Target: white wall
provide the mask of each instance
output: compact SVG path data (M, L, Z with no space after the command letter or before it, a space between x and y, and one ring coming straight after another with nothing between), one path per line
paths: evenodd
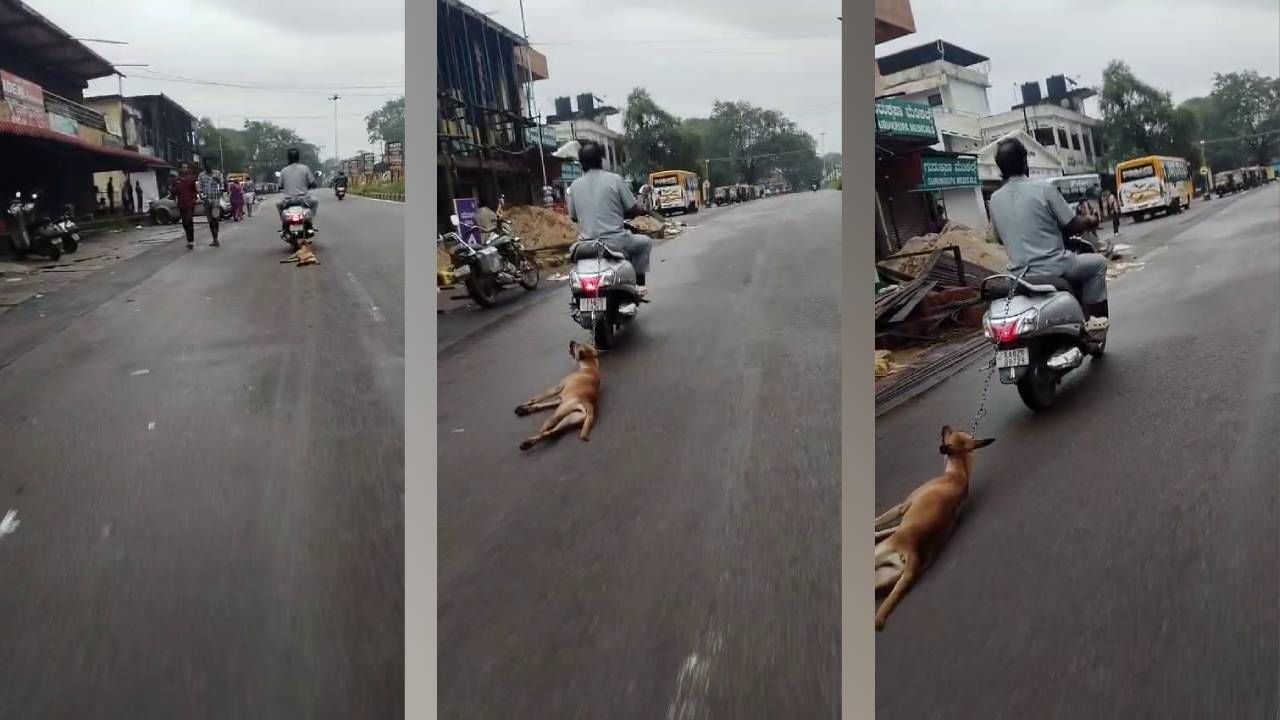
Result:
M944 96L944 100L950 109L962 112L975 114L979 116L986 116L990 114L990 108L985 87L969 83L957 78L951 78L947 89L949 97Z
M941 193L948 219L968 226L981 233L985 232L988 224L981 188L962 188L960 189L946 190Z

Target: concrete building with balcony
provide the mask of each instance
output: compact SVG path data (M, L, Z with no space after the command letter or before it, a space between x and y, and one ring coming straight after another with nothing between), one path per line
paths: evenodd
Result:
M898 224L898 232L916 233L940 223L943 216L982 231L988 222L985 203L979 179L972 171L978 153L984 146L980 122L990 111L987 91L989 87L989 58L943 40L936 40L881 56L876 61L881 78L880 100L891 99L908 107L929 108L936 134L935 143L921 157L923 170L939 170L938 176L922 171L919 178L927 185L912 191L926 195L918 200L928 206L924 216L901 212L923 221ZM898 205L916 205L916 199L897 198ZM965 172L958 174L950 172L961 166ZM896 238L900 242L909 239L909 235Z
M617 108L601 104L593 94L588 92L576 96L577 110L573 109L570 97L555 98L555 113L546 118L547 127L553 132L557 143L562 144L572 140L592 140L601 144L605 151L603 168L608 171L622 174L626 160L622 133L609 127L608 120L620 112ZM561 182L565 187L582 174L577 162L568 162L561 169Z
M103 194L108 186L115 188L118 203L121 184L127 180L135 187L141 186L145 202L156 198L163 192L167 192L175 168L199 159L195 144L196 118L178 103L164 94L126 97L118 95L93 96L85 99L85 105L101 113L105 120L109 133L119 138L124 149L162 160L164 166L141 171L129 172L121 170L95 173L94 184Z
M1021 87L1022 102L1007 111L991 115L982 120L983 142L987 144L1016 130L1021 130L1030 135L1062 164L1065 173L1069 175L1107 171L1098 161L1105 155L1100 119L1089 116L1086 112L1085 101L1097 95L1094 89L1072 85L1072 81L1061 74L1046 79L1044 94L1038 81L1025 83Z
M43 211L56 211L69 204L78 216L95 213L96 205L93 189L93 173L107 171L139 172L167 165L163 160L124 148L123 139L109 128L103 113L85 105L84 92L90 80L108 77L118 72L109 62L22 2L0 0L0 159L0 195L39 192Z
M443 218L441 229L447 229L449 216L459 209L454 202L496 204L498 196L506 196L508 204L524 204L540 199L544 166L549 183L558 177L560 161L550 156L543 142L528 130L538 127L532 111L532 83L549 78L546 58L527 44L523 37L459 0L437 0L437 167L439 186L437 216Z

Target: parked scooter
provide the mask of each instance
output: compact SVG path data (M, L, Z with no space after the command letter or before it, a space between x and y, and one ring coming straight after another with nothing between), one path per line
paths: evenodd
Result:
M12 249L15 256L20 259L32 253L45 255L51 260L57 261L63 253L64 237L68 232L62 218L56 221L48 216L36 216L38 195L33 193L29 198L24 200L21 192L17 192L8 205L7 212L12 220L10 233ZM78 247L79 232L75 232L73 243Z
M617 330L637 318L640 304L644 302L640 295L634 268L625 254L611 249L602 241L595 239L581 239L570 248L570 261L574 266L569 275L571 296L570 301L570 313L575 322L592 333L593 342L598 349L606 351L613 347Z
M1057 276L1027 276L1025 272L1020 275L1002 274L990 276L982 281L981 292L990 305L983 318L984 334L996 346L995 367L1002 384L1016 384L1021 400L1033 411L1047 410L1053 405L1058 385L1067 374L1082 365L1086 356L1101 357L1105 351L1106 337L1096 338L1086 333L1084 326L1086 319L1079 297L1079 288ZM1066 243L1067 249L1082 254L1098 252L1096 247L1078 236L1073 236Z
M538 266L527 252L521 240L514 234L508 221L500 219L497 233L480 233L480 239L474 242L469 239L476 228L463 225L458 215L452 215L451 220L454 230L437 238L437 242L442 245L451 258L455 277L462 278L469 294L481 307L489 308L496 304L498 295L502 290L518 285L528 291L536 290L540 280Z

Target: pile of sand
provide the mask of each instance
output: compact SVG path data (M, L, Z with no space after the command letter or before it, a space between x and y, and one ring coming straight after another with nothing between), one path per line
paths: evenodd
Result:
M667 228L665 224L650 216L640 216L632 220L631 223L635 232L657 239L663 238Z
M549 209L535 206L518 206L505 210L504 217L511 222L515 234L523 240L526 249L533 250L566 247L570 246L578 237L578 229L567 216Z
M949 222L941 234L929 234L915 237L905 243L900 252L915 252L928 251L954 245L959 247L962 258L968 262L973 263L993 272L1002 272L1007 268L1008 257L1003 246L991 242L982 234L960 223ZM918 255L889 261L885 264L896 270L914 276L918 274L928 259L928 255Z

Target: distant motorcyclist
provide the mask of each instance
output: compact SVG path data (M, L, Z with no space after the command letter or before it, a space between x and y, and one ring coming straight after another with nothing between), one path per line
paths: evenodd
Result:
M1081 288L1080 301L1087 316L1086 331L1096 336L1105 336L1109 325L1106 281L1107 259L1099 254L1075 254L1066 249L1063 237L1096 230L1099 222L1095 216L1074 213L1060 192L1051 184L1030 180L1027 149L1018 140L1010 138L1000 142L996 150L996 162L1004 179L1004 185L993 194L990 203L990 213L994 234L1007 248L1010 272L1060 277Z
M318 202L308 191L318 186L317 179L313 171L306 165L300 162L300 152L295 148L289 148L287 152L288 165L280 171L280 184L283 197L277 204L278 211L282 217L284 208L294 205L301 205L308 208L312 215L312 231L316 232L316 223L315 219L318 214Z
M346 189L348 186L349 180L344 171L339 170L337 175L333 181L333 186L335 190L340 189Z
M601 241L615 251L625 253L634 268L641 298L648 295L646 276L650 260L651 240L647 237L631 234L624 225L625 220L646 214L622 177L602 169L605 154L602 146L595 141L585 140L580 143L577 157L585 173L572 183L567 194L568 210L571 220L578 224L582 238Z

